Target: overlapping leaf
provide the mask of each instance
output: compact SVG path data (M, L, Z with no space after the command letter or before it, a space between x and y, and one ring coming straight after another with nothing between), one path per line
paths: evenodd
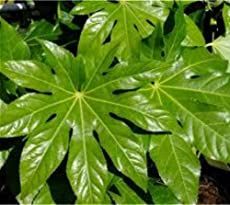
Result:
M137 56L141 38L147 37L153 31L154 27L153 25L157 23L158 21L163 22L166 18L168 14L168 9L165 7L160 7L154 6L154 1L150 0L146 1L124 1L122 0L118 2L100 1L84 1L81 3L76 5L72 12L74 14L88 14L95 13L90 16L85 25L83 31L80 41L79 46L79 51L83 53L93 49L92 44L97 48L105 41L111 39L112 41L121 42L118 56L120 57L127 58L131 56Z
M141 138L136 136L125 124L111 117L115 115L129 119L142 128L159 132L164 131L162 122L169 119L167 112L152 107L142 95L124 94L119 96L115 93L120 89L133 89L140 85L138 78L144 78L139 73L140 66L143 70L159 70L164 69L165 65L155 61L139 64L126 69L118 68L111 74L105 75L113 59L116 49L116 45L105 47L95 61L83 61L73 57L69 52L49 42L42 42L47 58L47 65L34 61L10 61L0 68L2 72L19 85L35 90L40 93L28 93L10 104L3 112L0 127L1 137L10 137L28 135L28 139L22 153L20 169L21 187L21 197L24 197L41 186L58 166L66 154L70 145L67 169L67 173L72 187L78 198L78 203L99 203L104 200L108 175L106 163L99 145L96 139L98 134L100 143L108 153L116 167L126 175L133 179L135 183L144 189L147 189L147 174L145 158L145 150ZM75 72L85 74L86 80L82 79L79 87L79 79ZM71 138L69 146L69 136Z
M187 132L188 139L186 140L193 142L196 147L204 154L210 158L226 162L230 161L229 123L230 111L230 95L229 91L230 87L230 77L228 73L226 73L226 62L215 56L208 54L208 52L202 49L189 49L183 52L183 59L177 62L170 68L157 78L153 79L154 85L152 84L141 91L145 92L153 103L157 100L168 110L175 115L175 118L180 121L181 125Z

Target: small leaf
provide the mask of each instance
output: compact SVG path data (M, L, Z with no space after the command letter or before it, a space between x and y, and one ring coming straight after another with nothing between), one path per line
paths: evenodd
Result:
M10 26L1 16L0 18L0 34L1 38L0 45L0 58L1 62L3 61L12 60L29 59L30 55L30 52L28 47L21 37L12 26Z
M58 24L54 25L44 20L39 20L41 21L33 21L30 25L28 29L25 33L24 39L29 45L33 45L34 46L37 44L36 39L51 40L57 40L58 36L61 35L62 32Z
M189 16L185 15L186 29L186 33L187 33L186 37L182 43L182 45L187 46L192 46L190 47L199 46L204 46L205 44L205 40L201 32L197 26Z
M75 30L79 29L79 27L75 24L73 22L74 17L71 13L65 12L67 11L62 10L61 5L62 5L61 3L63 2L58 2L58 4L57 13L59 22L60 22L65 25L69 27L70 29Z

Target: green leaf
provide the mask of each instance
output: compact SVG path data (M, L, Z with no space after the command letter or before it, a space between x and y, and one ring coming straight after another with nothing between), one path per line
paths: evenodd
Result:
M199 161L193 153L191 149L188 145L183 139L178 136L174 135L166 135L159 137L152 137L150 148L151 157L155 162L160 175L165 184L169 186L169 187L180 200L184 203L192 204L196 202L198 193L199 181L200 168Z
M154 84L149 84L146 88L140 89L140 92L144 93L149 96L149 100L153 103L157 101L161 103L162 107L169 111L180 123L186 133L185 139L193 144L198 150L211 159L224 162L230 162L230 154L229 126L230 120L230 95L229 91L230 87L230 77L228 73L226 73L226 62L219 58L210 54L202 48L203 49L188 49L184 51L183 58L176 62L170 67L163 72L157 77L151 79Z
M58 4L57 13L59 22L60 22L65 25L69 27L70 29L75 30L79 29L79 27L75 24L72 22L74 18L75 17L71 14L63 10L62 11L61 5L62 5L61 3L63 2L58 2Z
M8 157L9 153L9 151L0 151L0 171L1 169L4 165Z
M189 16L185 15L186 29L186 33L187 33L186 37L182 43L182 45L193 47L196 46L204 46L205 44L205 40L201 32L197 26Z
M228 72L230 72L230 59L229 61L230 57L230 34L225 37L222 36L218 38L211 43L208 44L208 46L212 46L213 49L215 53L219 54L221 57L227 60L228 60L229 65L228 68Z
M54 25L53 25L45 20L42 20L38 21L33 21L30 25L28 29L25 34L24 39L31 47L31 45L33 46L37 45L36 39L53 40L57 40L58 36L61 35L62 32L58 24Z
M40 204L55 204L54 200L53 199L48 185L46 184L45 184L42 189L41 189L39 193L36 197L34 201L33 199L33 204L37 205Z
M179 8L175 14L174 13L174 18L175 24L172 31L166 35L164 39L165 45L165 52L166 60L169 61L175 60L175 58L177 58L181 51L181 44L184 39L186 35L186 26L185 22L184 15L182 8Z
M3 103L5 102L0 99L0 105L1 111L3 111L7 108L7 104L5 103Z
M0 122L0 129L1 137L10 137L27 135L28 139L24 147L21 158L20 169L21 193L23 197L42 186L48 178L60 164L68 150L69 138L71 136L67 168L67 173L72 187L78 198L78 203L99 203L104 200L108 177L107 166L103 155L100 146L104 148L111 158L117 169L130 178L138 185L146 191L147 185L146 149L140 135L135 134L125 123L118 120L115 116L130 119L136 125L148 130L152 130L157 133L164 132L164 124L169 118L168 113L160 109L153 109L144 96L137 96L131 91L142 84L141 80L144 76L138 72L141 67L143 71L162 70L166 65L157 61L145 62L129 66L121 64L111 70L110 66L116 53L116 44L105 47L99 58L91 59L85 55L85 75L86 79L80 91L76 87L75 83L79 80L78 76L72 75L78 67L74 66L75 58L67 51L50 42L41 41L45 52L47 65L34 61L10 61L1 66L1 72L18 84L37 91L39 93L29 93L12 102L2 113L3 118ZM132 89L128 93L120 95L115 93L120 90ZM98 134L100 145L95 138Z
M80 91L82 86L85 81L86 76L85 69L85 65L83 57L79 55L76 59L75 63L76 69L76 73L73 75L77 76L78 79L75 79L76 82L73 83L76 84L79 91Z
M34 191L30 193L26 196L22 196L20 192L19 196L18 194L16 198L19 203L24 205L27 204L32 204L36 196L39 195L39 191L41 190L34 190Z
M230 34L230 6L226 4L224 4L223 11L223 17L225 25L226 34Z
M148 189L150 193L155 204L182 204L179 201L168 187L162 184L156 182L152 180L149 181Z
M129 186L121 179L116 179L116 182L113 183L116 187L119 192L119 195L112 192L109 192L109 193L112 197L116 204L146 204Z
M165 58L162 55L164 51L163 33L163 31L162 27L159 23L157 24L156 25L155 29L153 32L148 38L144 39L143 40L141 49L142 49L141 55L145 57L159 60L163 60Z
M20 36L13 27L8 24L4 19L0 17L0 34L1 38L0 45L0 58L1 62L3 61L12 60L29 59L30 55L30 52L28 47L25 42L24 42Z
M80 39L79 48L79 52L83 54L86 52L91 51L96 49L107 40L110 39L114 42L121 42L120 47L117 55L121 57L126 59L132 56L139 56L140 40L150 35L155 27L151 24L155 24L159 21L163 22L166 18L168 14L168 9L166 8L153 6L152 1L122 1L115 3L104 1L98 2L94 2L95 6L92 6L92 2L84 1L81 3L76 5L76 7L72 11L73 14L86 14L95 13L90 16L85 25Z

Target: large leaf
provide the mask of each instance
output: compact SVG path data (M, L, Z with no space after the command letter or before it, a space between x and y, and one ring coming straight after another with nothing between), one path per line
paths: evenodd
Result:
M30 55L30 52L28 47L26 44L12 26L9 25L4 19L0 17L0 35L1 39L0 44L0 58L1 62L3 61L12 60L29 59Z
M197 149L205 155L213 159L228 162L230 161L230 142L229 138L230 122L230 95L229 91L230 87L230 77L228 73L226 73L226 62L210 54L203 49L186 49L183 54L183 58L176 62L164 72L156 78L152 78L152 84L140 90L147 95L152 103L159 101L163 107L173 114L180 124L186 131L186 140L192 142Z
M171 136L167 136L156 137L152 138L150 149L151 156L156 164L157 168L162 179L173 191L178 198L184 203L192 204L196 202L198 193L199 175L200 170L199 161L193 153L191 149L185 141L179 137L175 135Z
M166 18L168 14L168 9L166 8L154 6L154 1L150 0L146 1L122 1L116 2L102 1L98 2L84 1L76 6L72 11L73 14L86 14L95 13L90 16L85 25L81 37L79 47L79 52L84 53L93 49L93 44L96 48L107 40L111 39L112 41L121 42L118 56L120 57L127 58L131 56L137 56L141 38L144 38L150 35L154 28L153 24L155 24L159 21L163 22Z
M106 74L116 52L116 45L106 46L103 51L98 53L99 58L83 61L77 60L68 52L52 43L46 41L42 42L46 55L47 65L34 61L10 61L1 67L1 72L18 84L25 87L35 90L40 93L28 93L10 104L2 113L3 118L0 123L0 129L1 137L10 137L28 135L28 139L22 153L20 171L22 197L39 188L59 165L67 152L69 139L71 136L69 154L67 166L67 174L73 189L78 197L78 203L99 203L104 200L108 176L106 163L99 145L95 138L99 137L100 144L110 156L117 169L129 177L138 185L144 189L147 189L147 174L144 143L142 139L132 132L128 126L114 118L114 116L130 119L137 125L145 129L161 133L164 127L163 123L170 122L168 113L160 109L153 109L152 105L147 104L147 99L141 95L134 95L131 91L142 84L138 79L144 78L139 73L140 67L144 71L164 69L166 65L156 61L137 64L124 69L122 65L113 67L114 72ZM85 80L81 80L81 86L79 86L78 77L73 73L79 73L79 69L85 68ZM120 95L116 93L121 89L129 89L130 93Z

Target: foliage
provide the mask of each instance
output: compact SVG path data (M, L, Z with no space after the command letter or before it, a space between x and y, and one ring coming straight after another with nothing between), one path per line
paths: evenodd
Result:
M123 1L116 2L102 1L98 2L83 1L75 5L70 14L61 10L61 5L59 1L58 10L60 22L73 29L80 28L73 23L73 15L89 15L80 36L77 55L56 44L62 32L59 24L52 25L44 20L32 22L26 32L18 31L1 18L0 27L0 60L1 84L5 85L0 103L1 110L0 135L1 140L11 140L15 138L22 138L22 148L19 165L20 189L17 193L17 200L22 204L66 203L111 204L180 203L197 203L201 165L199 159L200 153L207 158L222 164L230 163L230 99L229 48L228 15L227 4L224 5L223 17L226 27L224 35L207 44L204 37L193 16L184 13L184 9L191 2L181 2ZM16 148L0 150L0 168L7 164L6 160ZM153 170L149 169L149 164L154 162L161 180L160 184L152 179ZM67 193L65 200L57 199L60 192ZM7 97L11 92L16 96L10 103ZM58 172L65 173L58 184ZM210 45L213 49L213 53L207 50ZM18 92L19 87L22 91Z

